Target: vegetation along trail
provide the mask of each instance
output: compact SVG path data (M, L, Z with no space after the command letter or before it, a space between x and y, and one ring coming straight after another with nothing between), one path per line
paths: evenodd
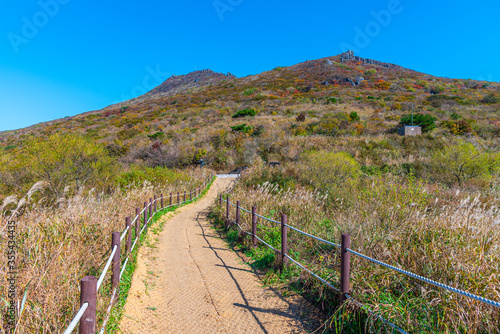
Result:
M164 216L165 225L153 247L141 247L138 263L121 322L120 329L125 333L307 333L307 322L312 318L314 310L306 301L298 297L284 297L271 288L263 287L257 276L226 244L210 226L207 216L210 206L214 201L219 191L231 185L232 179L222 179L218 178L205 197L195 203L179 209L177 213Z

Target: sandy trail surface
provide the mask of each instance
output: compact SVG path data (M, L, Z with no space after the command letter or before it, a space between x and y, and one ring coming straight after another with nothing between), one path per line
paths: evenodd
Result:
M211 227L207 215L219 192L229 187L234 179L217 179L205 197L161 218L165 223L163 231L156 235L149 231L148 237L153 247L143 245L140 250L136 269L120 326L122 333L307 333L315 323L315 309L299 296L284 297L276 290L262 285L258 277L236 252L235 254Z

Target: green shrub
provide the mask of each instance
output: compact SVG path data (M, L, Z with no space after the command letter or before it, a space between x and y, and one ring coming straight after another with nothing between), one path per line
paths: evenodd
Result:
M427 114L418 113L413 115L413 124L417 126L421 126L423 132L428 132L436 128L435 121L438 119L431 115ZM412 125L412 114L402 115L400 122L401 126L408 126Z
M481 153L473 144L462 142L457 145L452 145L434 153L431 160L433 168L438 173L435 175L442 175L445 182L450 183L456 183L460 185L470 179L488 176L497 171L500 165L500 156L488 153Z
M323 151L318 151L306 153L302 158L303 168L302 176L304 180L315 188L317 188L325 190L340 186L349 180L357 180L361 173L360 167L356 160L347 153L345 152L339 152Z
M489 104L495 104L500 102L500 97L499 97L492 93L491 93L487 95L481 100L482 103Z
M16 157L2 163L0 170L1 181L13 190L25 191L38 181L46 181L48 189L47 193L51 200L57 200L65 195L65 189L77 190L84 186L90 186L100 188L108 186L116 166L114 160L110 157L103 145L96 143L89 139L75 135L67 134L55 134L46 139L34 138L24 141L21 153Z
M241 132L248 133L252 131L254 129L253 126L248 125L245 123L243 124L238 125L234 126L231 126L232 131L235 132Z
M349 115L349 117L352 123L353 122L358 122L360 119L359 114L358 116L357 112L351 112Z
M462 135L470 133L473 131L470 123L468 120L462 119L463 120L451 121L453 120L442 122L442 126L449 129L452 134L457 135Z
M326 100L326 104L336 104L338 102L337 98L333 97L327 97Z
M162 139L166 136L165 135L164 132L156 132L156 133L152 135L148 135L149 139L153 140Z
M442 85L436 85L431 87L430 92L432 94L437 94L441 93L445 91L445 87Z
M245 96L248 96L253 94L257 89L253 87L251 88L247 88L249 89L244 90L244 92L243 92Z
M257 113L257 111L253 109L244 109L236 112L237 113L232 116L234 118L239 118L247 116L255 116Z

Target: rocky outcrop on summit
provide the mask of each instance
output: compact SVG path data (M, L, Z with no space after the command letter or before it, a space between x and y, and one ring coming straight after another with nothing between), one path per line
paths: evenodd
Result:
M382 62L370 59L363 58L358 56L355 56L353 51L348 51L340 55L340 60L341 62L345 62L349 60L353 60L362 62L363 63L377 65L392 69L404 69L403 67L398 65L387 63Z
M236 79L236 76L230 73L221 73L215 72L209 69L195 71L185 75L177 76L173 75L163 83L152 90L147 95L155 94L166 95L172 95L196 88L218 83L223 80Z

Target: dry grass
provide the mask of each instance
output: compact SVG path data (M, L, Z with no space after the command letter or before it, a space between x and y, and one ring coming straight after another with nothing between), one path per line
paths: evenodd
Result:
M376 259L432 279L496 301L500 301L500 248L498 190L490 189L483 194L457 190L387 175L362 178L359 182L348 182L339 189L330 188L328 196L323 192L289 182L286 186L261 182L263 173L273 173L271 169L254 168L244 175L231 194L232 201L240 200L242 207L249 208L256 204L259 213L279 221L282 212L288 215L290 224L309 233L339 243L341 233L350 233L353 249ZM500 314L497 309L406 277L352 256L351 283L353 296L403 328L412 332L473 333L500 333ZM338 251L290 230L289 245L291 254L337 286L339 281L339 264ZM279 246L279 228L275 223L259 221L258 235ZM293 280L302 279L309 284L309 291L322 291L318 284L301 274ZM250 215L243 214L243 223L248 231L251 225ZM288 166L281 170L283 176L291 173L292 167ZM286 189L289 184L295 189Z
M78 196L61 201L58 208L27 207L15 220L17 228L17 264L19 271L16 284L18 290L16 300L19 301L29 282L26 307L19 322L17 333L61 333L74 316L79 307L79 280L86 275L99 276L110 249L111 233L116 231L123 232L125 223L125 215L135 216L135 207L142 207L142 203L157 194L162 194L196 188L208 174L208 170L191 172L186 172L188 181L180 181L158 187L148 184L138 188L132 188L125 191L117 189L112 195L96 194L92 190ZM5 329L5 313L7 296L6 271L6 243L0 244L0 260L2 264L0 279L0 295L6 299L1 302L1 310L0 328ZM98 316L102 316L109 299L109 287L105 285L98 298ZM7 216L0 216L0 229L2 233L2 240L6 239Z

